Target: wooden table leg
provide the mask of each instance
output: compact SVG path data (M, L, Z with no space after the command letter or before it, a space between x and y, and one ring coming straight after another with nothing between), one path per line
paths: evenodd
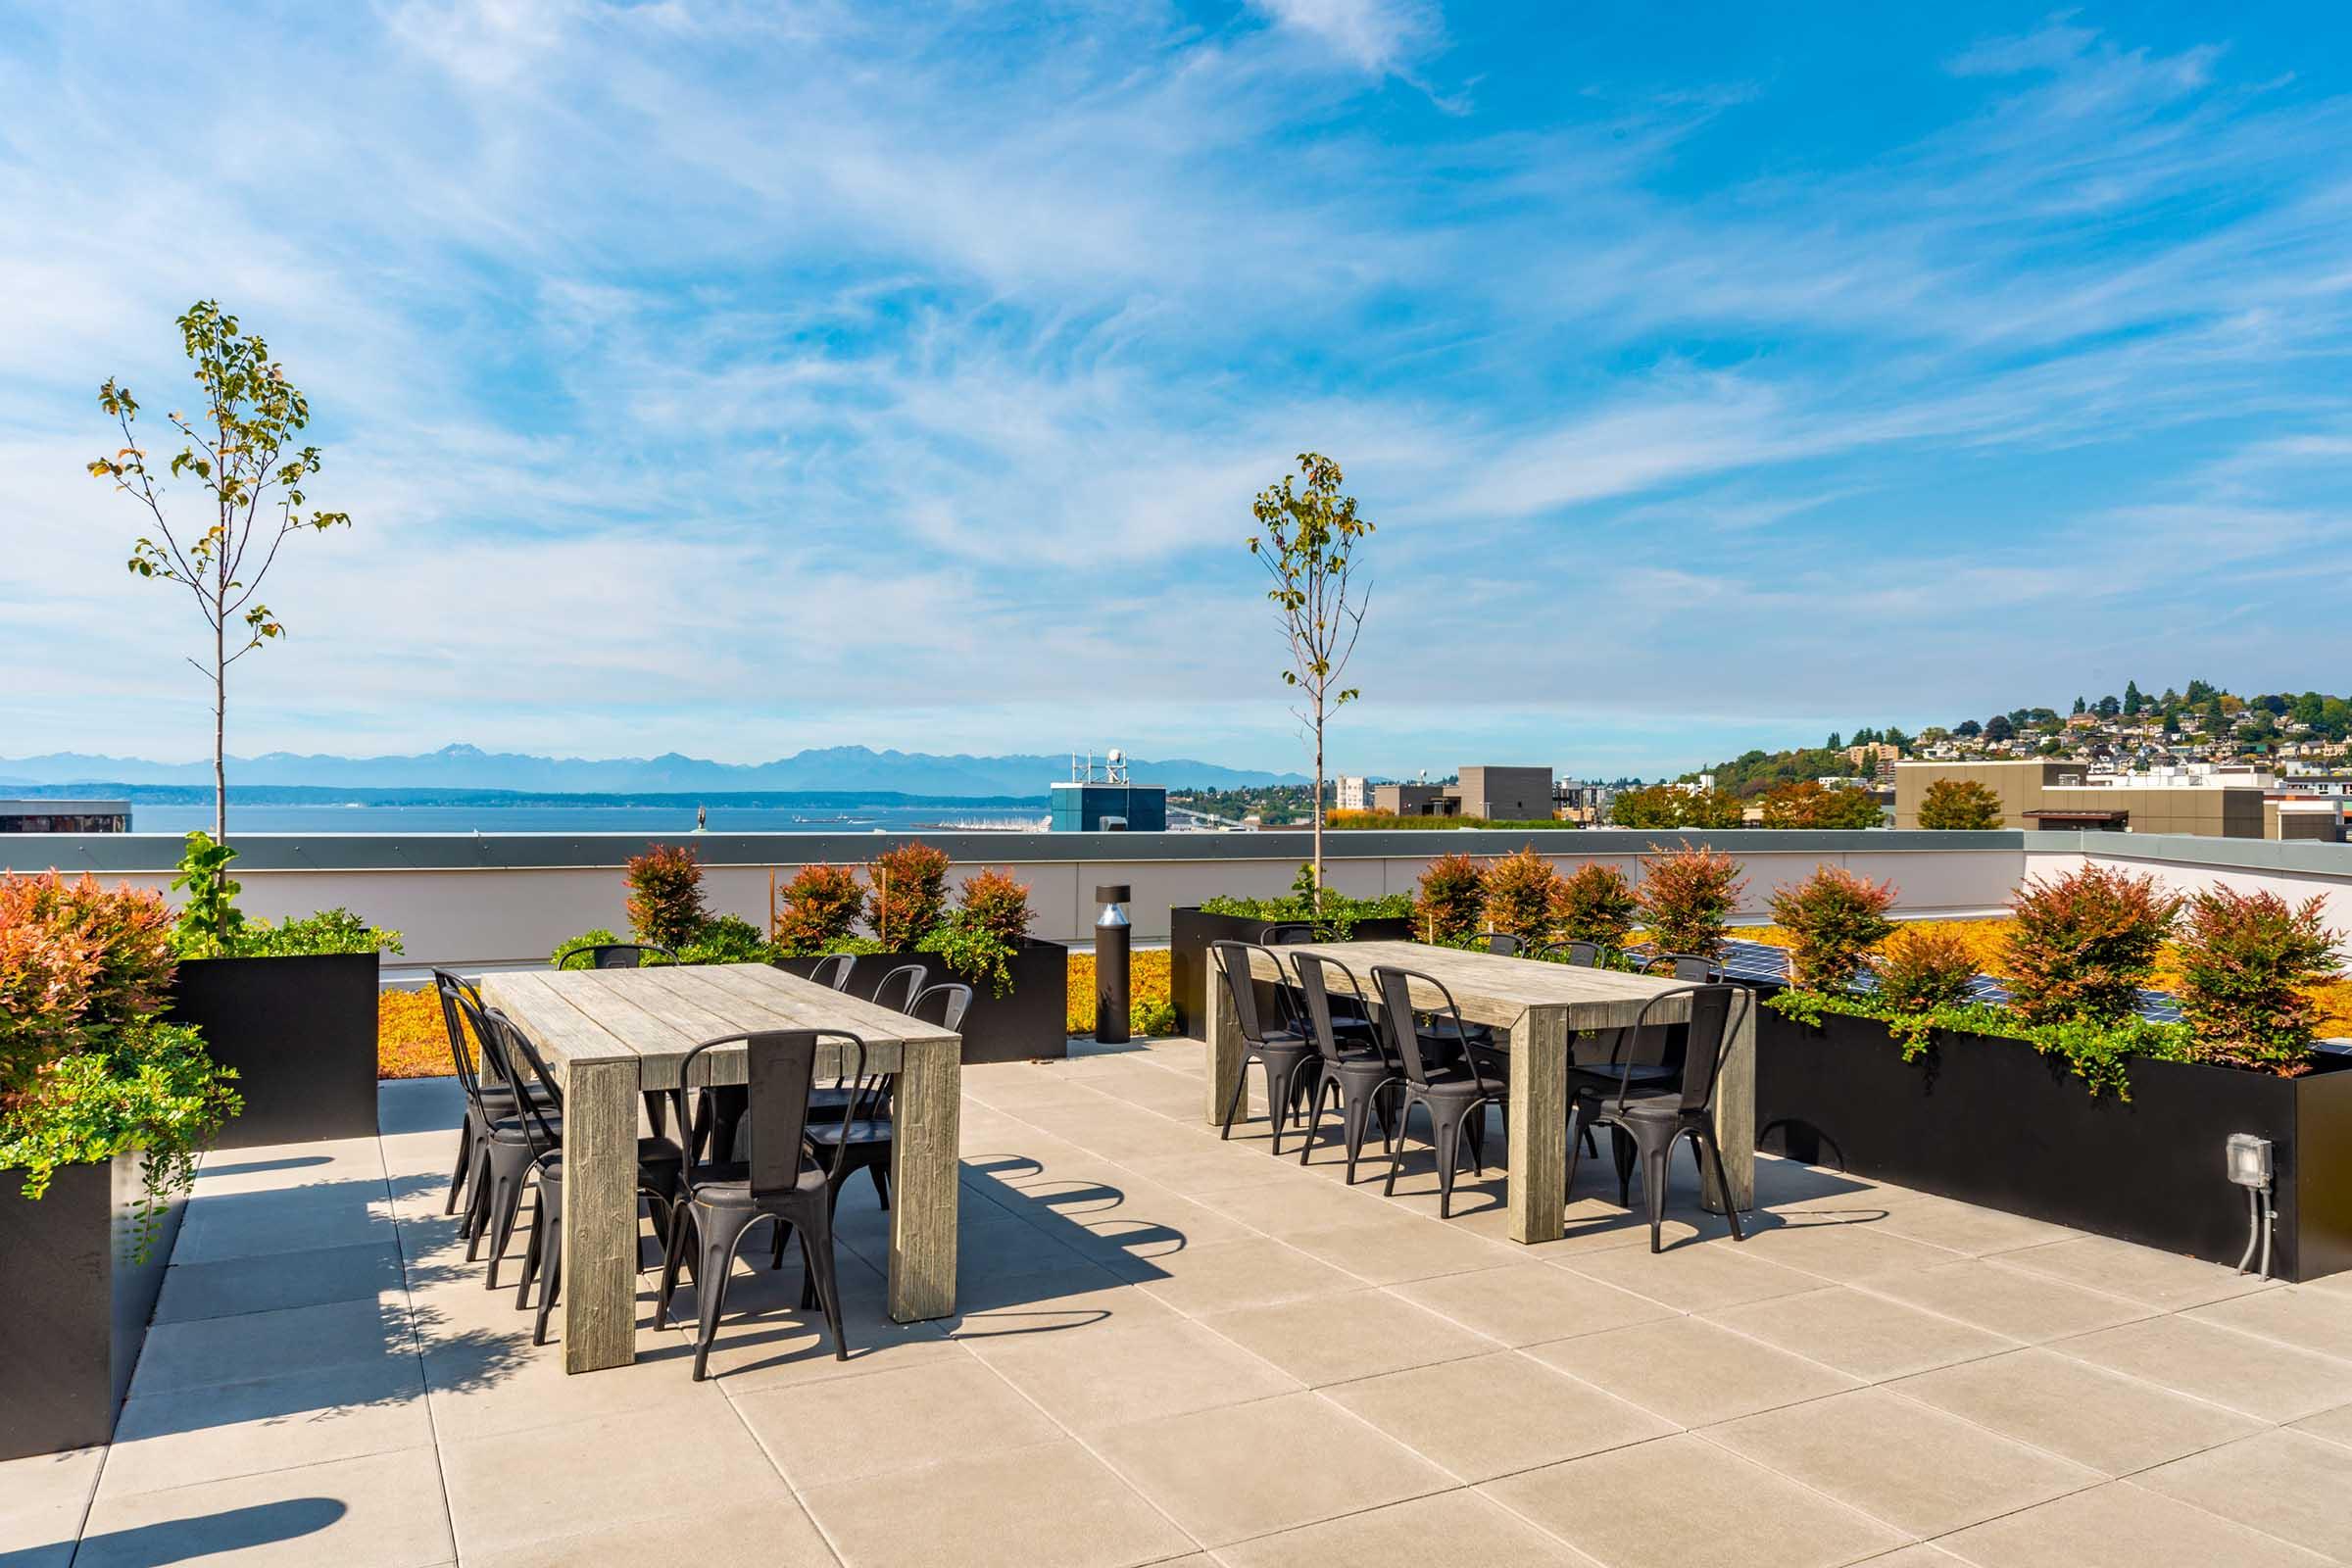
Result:
M1208 1067L1204 1110L1205 1120L1210 1127L1223 1125L1226 1108L1239 1084L1240 1099L1233 1115L1236 1126L1248 1121L1250 1114L1250 1094L1244 1074L1245 1058L1239 1022L1229 989L1210 955L1206 1018Z
M904 1323L946 1317L954 1312L956 1298L959 1176L960 1041L910 1042L904 1049L895 1094L888 1306L892 1319Z
M1741 988L1735 991L1730 1021L1731 1037L1716 1083L1712 1116L1733 1205L1743 1211L1754 1207L1756 1013L1759 1000L1755 992ZM1710 1212L1724 1212L1724 1197L1714 1192L1712 1182L1702 1185L1702 1205Z
M633 1058L569 1060L564 1069L564 1175L563 1298L564 1367L571 1374L631 1364L636 1339L637 1218L636 1149L641 1084L640 1062Z
M1565 1007L1531 1007L1512 1034L1507 1103L1508 1163L1506 1186L1510 1239L1531 1245L1560 1239L1564 1230L1567 1079L1572 1035Z

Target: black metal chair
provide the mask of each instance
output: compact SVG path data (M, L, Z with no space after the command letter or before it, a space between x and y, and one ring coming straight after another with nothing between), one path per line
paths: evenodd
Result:
M1521 956L1523 950L1523 945L1520 938L1513 934L1490 929L1479 934L1479 940L1485 944L1487 951L1493 955L1509 957Z
M1712 1102L1732 1034L1730 1023L1733 1005L1753 1005L1745 988L1708 983L1662 993L1645 1004L1634 1027L1620 1032L1609 1065L1572 1069L1570 1080L1570 1151L1567 1178L1572 1188L1579 1154L1575 1135L1581 1127L1609 1126L1619 1177L1621 1206L1630 1206L1630 1181L1637 1153L1640 1159L1650 1226L1652 1253L1659 1251L1673 1149L1683 1136L1692 1139L1703 1173L1723 1201L1733 1240L1745 1239L1729 1190L1711 1117ZM1656 1015L1681 997L1689 1000L1688 1035L1679 1084L1643 1085L1623 1069L1647 1057L1654 1062L1662 1056L1670 1024Z
M910 963L895 966L883 974L870 994L870 999L875 1004L900 1012L907 1011L915 998L924 988L928 972L922 964Z
M1725 976L1717 960L1704 955L1667 952L1658 952L1645 956L1640 964L1640 972L1646 975L1668 974L1676 979L1697 984L1713 984L1723 981Z
M477 1011L482 1005L478 991L459 975L436 968L432 973L447 1031L454 1070L466 1100L459 1133L459 1147L444 1209L445 1214L457 1214L459 1201L469 1190L474 1168L490 1125L516 1115L516 1093L513 1085L495 1074L491 1059L478 1054L461 1005L461 999ZM473 1217L470 1204L460 1226L461 1237L470 1236Z
M1313 1044L1297 1027L1268 1028L1257 1005L1253 957L1263 954L1280 977L1284 968L1273 951L1258 944L1222 940L1210 944L1210 956L1228 991L1243 1045L1243 1061L1221 1122L1220 1138L1228 1138L1245 1092L1247 1064L1253 1059L1262 1063L1266 1080L1266 1100L1273 1140L1272 1152L1279 1154L1283 1125L1294 1116L1302 1070L1317 1055Z
M857 956L852 954L836 954L823 956L812 969L809 978L837 990L846 991L857 961Z
M1267 924L1258 933L1258 944L1266 947L1290 945L1309 944L1321 940L1317 928L1312 921L1287 921Z
M520 1118L533 1157L521 1180L533 1195L533 1217L515 1298L517 1310L529 1304L531 1286L539 1284L532 1343L544 1345L551 1313L560 1294L563 1262L564 1155L561 1144L562 1086L527 1036L498 1009L485 1009L484 1019L500 1036L502 1052L511 1064L543 1092L556 1115L531 1112ZM670 1138L641 1135L637 1144L637 1192L648 1203L657 1238L666 1250L682 1177L683 1152Z
M1487 1106L1504 1101L1508 1080L1469 1050L1459 1010L1446 987L1433 976L1391 966L1375 966L1370 972L1384 1002L1381 1015L1391 1046L1401 1059L1405 1075L1390 1170L1383 1196L1393 1196L1412 1105L1422 1104L1430 1117L1440 1176L1442 1218L1450 1218L1450 1202L1466 1133L1476 1173L1483 1176L1485 1118ZM1427 1063L1411 992L1415 980L1444 997L1443 1006L1424 1010L1435 1020L1450 1020L1460 1048L1460 1065L1433 1068Z
M1612 951L1597 943L1580 940L1571 940L1553 944L1544 949L1540 956L1549 960L1579 967L1609 967L1607 960L1612 955Z
M882 1208L890 1205L890 1172L895 1149L894 1114L896 1073L885 1073L867 1082L855 1073L831 1087L838 1097L828 1117L819 1118L813 1101L807 1138L821 1152L838 1147L844 1152L834 1162L833 1200L837 1202L841 1186L859 1169L867 1170ZM909 1016L951 1031L957 1030L974 995L971 986L958 982L944 982L925 989L904 1009ZM779 1232L775 1261L781 1260L781 1236Z
M822 1310L838 1359L846 1359L831 1221L833 1181L849 1144L833 1145L830 1169L806 1137L808 1104L820 1048L837 1045L853 1081L865 1077L865 1046L858 1036L842 1030L787 1030L724 1037L700 1044L684 1058L673 1104L681 1121L690 1114L688 1101L694 1068L707 1052L739 1046L746 1052L749 1105L741 1160L693 1164L685 1171L669 1233L658 1300L660 1314L666 1319L691 1230L695 1239L698 1320L693 1379L704 1381L737 1249L750 1228L763 1218L800 1235L808 1290Z
M1310 1034L1319 1055L1318 1072L1299 1158L1301 1165L1307 1163L1329 1096L1343 1115L1348 1183L1353 1183L1369 1118L1377 1116L1383 1129L1383 1152L1394 1153L1394 1134L1381 1096L1395 1090L1400 1099L1405 1079L1402 1061L1391 1055L1376 1036L1372 1047L1352 1046L1336 1031L1327 969L1344 975L1357 1006L1369 1012L1368 1000L1351 969L1338 960L1304 953L1293 955L1293 964L1300 983Z

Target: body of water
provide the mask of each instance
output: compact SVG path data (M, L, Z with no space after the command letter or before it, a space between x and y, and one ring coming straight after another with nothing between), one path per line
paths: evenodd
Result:
M228 821L232 833L334 834L505 833L614 833L654 837L691 834L696 824L692 806L568 806L239 805L231 803ZM710 807L706 821L710 832L798 833L902 832L922 829L1044 829L1047 813L1041 808L897 805L842 808ZM210 805L137 804L132 807L133 832L180 833L213 826Z

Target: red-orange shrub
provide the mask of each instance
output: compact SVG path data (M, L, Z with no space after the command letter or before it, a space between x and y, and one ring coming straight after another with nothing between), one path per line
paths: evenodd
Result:
M1745 886L1737 860L1728 855L1691 844L1670 852L1654 845L1652 855L1643 858L1643 878L1636 896L1652 938L1662 951L1713 956L1722 951L1730 918Z
M852 933L863 905L863 895L855 869L820 863L804 866L783 888L769 936L784 956L807 956L824 953Z
M2030 1024L2080 1020L2113 1026L2133 1015L2137 992L2151 980L2161 949L2179 911L2181 900L2161 890L2153 877L2089 865L2054 881L2029 878L2010 904L2014 921L2003 956L2014 1009Z
M1419 880L1413 914L1416 931L1425 941L1454 941L1475 934L1485 906L1485 874L1478 862L1467 855L1449 854L1433 858Z
M887 948L909 948L939 925L947 906L946 880L951 863L948 854L922 841L908 841L882 852L868 867L867 919L877 939Z

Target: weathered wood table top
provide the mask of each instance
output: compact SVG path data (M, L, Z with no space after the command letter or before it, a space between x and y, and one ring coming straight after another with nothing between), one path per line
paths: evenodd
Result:
M1282 945L1252 955L1252 973L1269 980L1281 956L1308 953L1347 965L1376 1006L1381 1001L1370 971L1377 966L1407 969L1436 979L1450 993L1464 1019L1508 1031L1510 1052L1505 1115L1509 1154L1505 1192L1512 1239L1533 1245L1564 1234L1567 1084L1576 1034L1635 1026L1652 1000L1688 989L1690 982L1400 941ZM1754 1128L1754 997L1735 998L1725 1057L1717 1080L1713 1111L1729 1194L1708 1193L1709 1207L1727 1201L1742 1209L1752 1205ZM1209 972L1207 1121L1219 1125L1232 1104L1246 1117L1249 1098L1238 1020L1212 952ZM1652 1022L1687 1022L1689 1003L1674 999L1649 1015ZM1413 985L1415 1006L1437 1006L1443 1002L1434 987Z
M593 1370L632 1361L635 1348L637 1241L636 1146L642 1094L676 1087L681 1059L703 1041L783 1028L843 1030L864 1041L866 1070L896 1073L889 1310L900 1322L941 1317L954 1311L961 1045L959 1035L762 963L504 973L484 977L481 994L518 1026L561 1075L564 1098L565 1169L564 1316L566 1370ZM709 1052L695 1064L697 1085L742 1083L747 1069L742 1050ZM841 1047L820 1051L819 1075L840 1071Z

